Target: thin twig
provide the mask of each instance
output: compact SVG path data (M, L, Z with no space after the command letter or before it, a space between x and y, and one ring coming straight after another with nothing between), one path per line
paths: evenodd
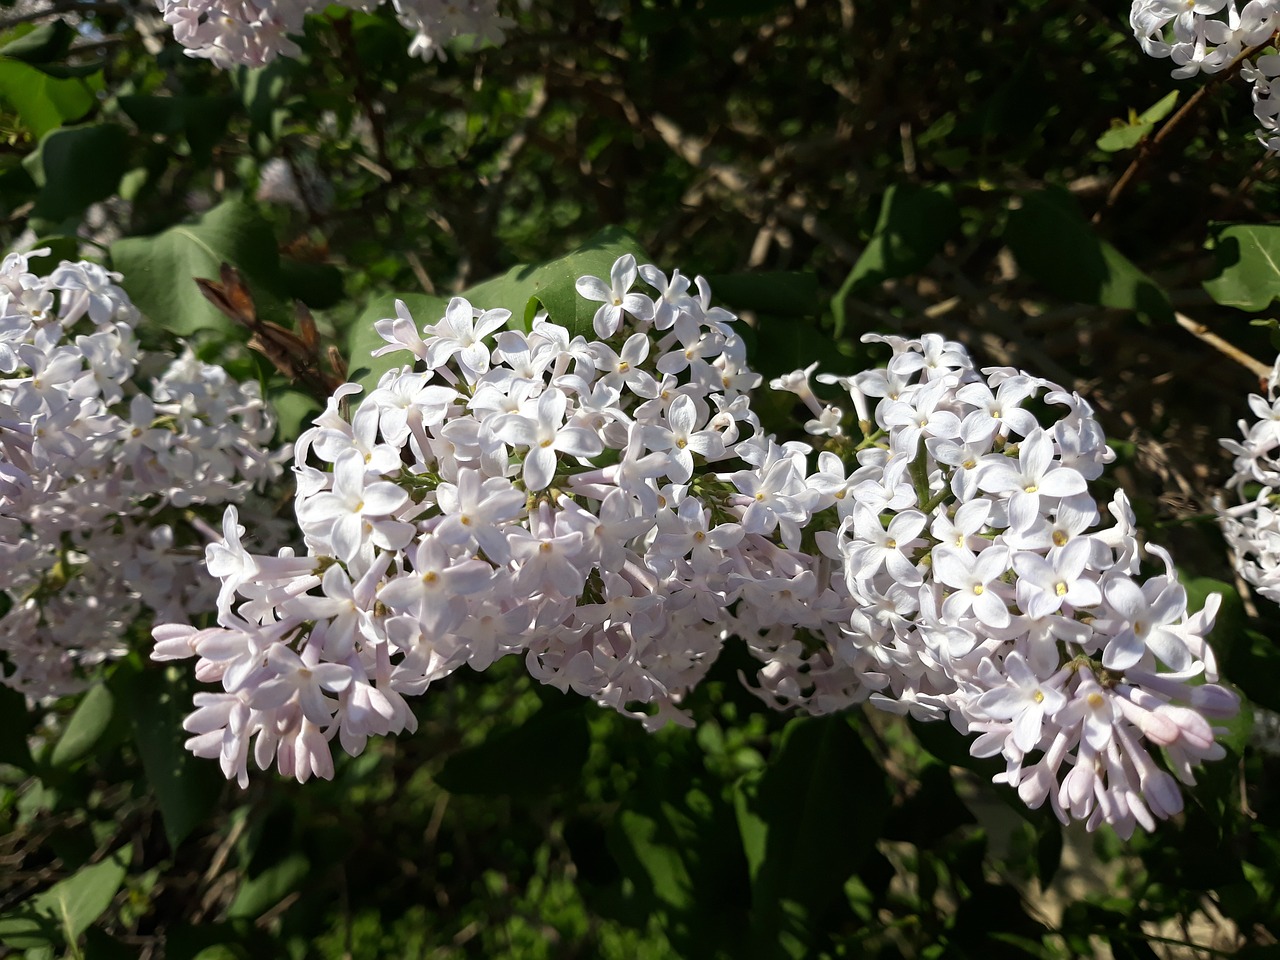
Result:
M1269 45L1271 38L1265 42L1246 49L1225 69L1212 77L1150 138L1143 141L1137 154L1109 192L1103 206L1093 215L1092 222L1096 225L1113 209L1121 196L1151 161L1169 138L1205 101L1211 92L1237 73L1246 61Z
M1175 312L1175 317L1179 325L1207 344L1224 355L1243 366L1262 380L1269 378L1272 372L1272 368L1250 356L1221 337L1209 330L1207 326L1179 312Z

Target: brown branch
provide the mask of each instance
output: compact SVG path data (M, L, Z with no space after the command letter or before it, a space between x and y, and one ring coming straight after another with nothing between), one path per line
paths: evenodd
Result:
M1270 37L1267 41L1244 50L1227 68L1215 75L1190 97L1184 105L1169 118L1153 136L1142 142L1136 155L1111 189L1102 207L1093 215L1092 222L1095 226L1113 209L1122 195L1146 168L1176 130L1191 117L1219 86L1240 71L1244 63L1271 43Z
M1216 350L1247 369L1264 381L1271 376L1272 368L1250 356L1221 337L1209 330L1207 326L1179 312L1175 312L1175 318L1179 325Z

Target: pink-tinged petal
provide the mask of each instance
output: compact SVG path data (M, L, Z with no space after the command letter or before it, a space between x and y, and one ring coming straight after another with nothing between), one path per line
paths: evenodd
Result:
M592 430L582 427L567 426L560 430L557 434L553 445L556 450L578 457L591 457L599 455L603 450L603 443L598 435Z
M364 523L363 518L355 514L348 514L336 520L330 533L330 537L336 556L345 561L349 561L360 551L364 541Z
M493 568L481 561L472 560L459 563L445 572L443 576L450 591L456 594L466 596L481 592L488 586L493 574Z
M422 601L424 594L423 584L420 576L406 576L390 581L378 593L378 599L387 606L395 610L409 610L415 607Z
M477 340L488 336L508 322L512 311L498 308L485 311L480 318L476 321L474 335Z
M1042 711L1028 706L1014 719L1013 728L1013 739L1016 746L1025 753L1034 749L1039 744L1042 724Z
M531 491L539 491L548 487L553 479L557 460L554 450L550 447L533 446L529 449L524 462L522 475L526 487Z
M1126 629L1108 642L1103 655L1103 666L1110 670L1122 671L1134 666L1141 660L1146 648L1145 644L1136 635L1132 630Z
M593 318L593 330L599 339L606 340L612 337L621 324L621 308L610 303L606 303L597 310Z
M350 667L335 663L320 663L310 668L310 674L314 683L332 692L340 692L346 689L351 683L353 679L353 672Z
M1104 593L1107 602L1121 618L1131 623L1145 619L1148 615L1148 604L1140 588L1125 576L1113 578L1105 584Z
M651 320L655 314L655 305L652 299L640 293L630 293L623 298L622 307L628 314L640 320Z
M1146 638L1146 644L1159 660L1175 671L1183 671L1192 665L1193 658L1182 639L1169 631L1161 629L1153 629Z
M409 499L408 494L401 488L393 483L384 481L371 484L364 489L361 498L363 504L362 513L371 516L380 516L390 514L402 507Z
M1017 687L1010 685L987 690L978 698L977 707L993 720L1011 720L1027 708L1027 695Z
M333 718L333 703L325 697L318 686L309 684L299 688L298 693L299 704L305 717L313 723L318 724L326 724Z
M593 276L585 276L577 279L575 288L579 295L590 301L611 303L613 299L612 293L602 280Z
M263 710L271 710L281 707L291 699L295 689L294 685L288 678L278 677L262 684L248 694L248 702L254 709Z
M634 283L638 274L637 262L632 254L626 254L617 259L611 267L610 274L612 289L619 297L625 293Z
M1087 492L1087 482L1082 475L1073 469L1067 468L1059 468L1047 471L1041 478L1038 484L1038 492L1043 495L1061 498Z

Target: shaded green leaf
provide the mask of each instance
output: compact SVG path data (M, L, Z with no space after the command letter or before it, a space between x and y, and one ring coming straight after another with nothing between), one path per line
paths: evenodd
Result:
M54 768L65 768L83 759L91 753L107 731L114 716L116 704L112 693L105 684L98 684L89 689L69 719L66 728L51 752L49 762Z
M592 321L599 305L576 294L576 282L579 277L593 275L608 281L611 267L618 258L629 253L642 263L648 260L636 239L626 231L617 227L608 227L596 234L576 250L562 257L539 264L514 267L503 275L475 286L461 294L475 306L483 309L506 308L514 314L510 325L527 329L539 306L546 310L551 321L569 329L571 335L592 336Z
M195 278L217 279L224 260L241 270L253 291L260 317L269 311L271 298L279 288L278 251L272 228L246 204L232 199L187 223L175 226L153 236L125 238L111 246L112 265L124 275L123 287L143 313L171 332L184 336L205 328L226 329L231 322L208 303L194 282Z
M7 763L30 771L33 764L27 741L27 736L35 723L27 708L24 694L0 682L0 763Z
M129 163L129 135L121 125L110 123L67 127L54 130L43 137L37 149L23 163L34 182L41 188L33 214L53 220L79 216L87 206L115 194Z
M206 158L225 131L237 103L230 97L198 96L153 96L133 95L119 97L118 102L123 112L131 118L143 132L168 136L183 135L196 156Z
M842 895L843 885L875 845L889 808L884 779L875 762L845 717L794 720L786 727L780 752L762 772L742 778L735 793L735 809L752 882L753 929L759 942L772 946L763 955L804 956L823 912Z
M82 119L96 104L93 86L84 79L61 79L52 77L30 65L19 60L0 57L0 99L10 104L33 137L39 138L66 123Z
M519 727L492 735L482 743L454 754L446 761L436 778L438 784L452 793L499 795L539 795L574 781L579 777L588 755L590 739L586 718L581 707L575 706L565 709L549 709L545 707Z
M195 757L183 747L186 737L181 723L191 709L191 684L175 672L142 669L126 661L118 668L111 681L118 692L121 708L131 722L135 744L149 785L159 806L166 837L173 850L205 819L216 804L224 783L216 764Z
M61 19L37 25L24 24L4 35L10 39L0 40L0 56L30 63L43 63L60 58L66 54L76 36L76 30Z
M1209 243L1214 253L1218 271L1216 276L1204 282L1203 287L1217 303L1250 312L1262 311L1280 296L1280 225L1234 225L1216 225L1212 230Z
M101 862L81 869L71 876L23 902L17 909L0 918L0 940L12 946L22 948L37 947L59 941L69 946L75 944L83 933L107 910L123 882L131 856L132 846L126 845Z
M253 919L278 903L286 896L301 886L311 870L311 864L307 857L298 852L287 856L242 883L226 912L229 919Z
M1172 321L1172 311L1165 293L1148 277L1112 245L1101 239L1081 213L1070 195L1058 187L1022 195L1019 205L1010 210L1005 238L1021 269L1035 279L1047 292L1066 300L1134 311L1151 318Z
M887 190L882 201L878 219L869 241L833 299L832 306L837 336L841 333L846 322L845 303L848 297L890 279L915 273L926 265L955 231L959 222L958 210L947 187L936 186L894 185Z
M762 314L783 317L815 317L821 309L818 297L818 279L816 274L798 271L763 271L758 272L712 275L706 278L711 288L713 302L723 304L736 311L750 310Z

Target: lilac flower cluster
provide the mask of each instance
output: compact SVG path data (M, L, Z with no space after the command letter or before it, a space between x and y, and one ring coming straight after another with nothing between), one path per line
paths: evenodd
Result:
M1181 810L1182 799L1173 777L1158 765L1152 752L1161 752L1177 780L1194 784L1193 765L1225 755L1210 721L1235 715L1239 698L1217 682L1216 663L1205 639L1221 599L1215 595L1193 615L1167 552L1149 545L1164 572L1143 579L1132 511L1121 491L1108 506L1113 525L1103 528L1088 486L1114 457L1087 402L1059 386L1008 367L977 372L960 346L929 335L917 341L867 336L890 344L895 354L885 368L841 380L866 427L837 536L823 548L839 554L856 608L835 656L869 687L875 705L926 720L947 716L960 731L976 735L974 756L1003 756L1007 769L994 779L1013 785L1031 808L1048 801L1059 818L1111 824L1122 836Z
M301 50L291 37L302 34L305 16L322 13L331 3L312 0L156 0L156 5L189 56L211 60L217 66L225 69L236 65L261 66L280 56L295 57ZM499 43L511 22L497 13L497 0L394 0L395 14L402 25L414 35L409 48L410 55L429 60L435 56L444 57L443 46L463 35L484 41ZM342 6L370 13L380 5L382 0L335 0Z
M61 695L80 688L85 668L124 651L123 636L144 605L168 619L198 613L213 601L198 567L201 550L183 548L198 505L241 500L252 487L280 474L280 465L263 447L273 435L273 422L255 383L237 384L220 368L201 363L189 352L174 360L142 352L133 333L139 313L116 283L119 277L90 262L64 262L46 279L30 273L27 255L9 255L0 266L0 593L0 650L13 672L2 680L34 697ZM141 387L144 371L156 374L148 391Z
M465 664L481 671L503 655L520 654L533 677L640 719L649 727L689 720L681 706L730 636L739 636L762 665L754 689L769 705L826 714L865 701L976 733L975 754L1006 757L1005 780L1033 807L1048 799L1061 817L1111 823L1124 833L1181 809L1181 794L1151 753L1160 747L1178 778L1191 783L1193 764L1223 755L1207 718L1233 714L1237 698L1218 683L1206 635L1217 603L1190 617L1167 554L1153 547L1165 571L1143 581L1131 514L1122 494L1110 506L1117 522L1105 530L1086 488L1112 456L1085 400L1047 382L1004 367L978 374L961 346L931 335L918 340L870 337L894 350L888 366L847 378L818 378L844 387L863 437L855 443L842 408L820 402L804 369L771 384L797 394L812 414L804 429L822 446L779 440L762 429L750 399L761 378L750 370L731 314L712 305L707 284L627 258L617 260L608 279L581 277L578 292L598 304L591 341L539 316L528 331L507 328L508 310L481 311L457 297L438 321L420 329L404 307L377 326L390 352L408 351L415 363L387 373L347 420L339 411L360 387L345 385L296 444L297 514L307 553L250 554L234 507L226 510L223 541L208 546L208 568L221 581L217 627L157 626L154 659L197 658L196 675L222 690L197 694L187 747L245 784L249 758L302 780L332 774L331 741L357 755L369 738L415 728L406 700ZM1043 428L1033 409L1059 413ZM655 293L631 290L639 275Z
M1234 456L1233 474L1226 486L1237 502L1230 505L1220 501L1215 505L1223 533L1232 554L1236 570L1260 595L1273 602L1280 603L1280 485L1280 361L1279 357L1267 383L1267 396L1249 395L1248 402L1257 422L1240 421L1241 440L1221 439L1222 446Z
M1245 50L1268 41L1280 27L1280 0L1250 0L1240 9L1235 0L1132 0L1130 23L1135 37L1148 55L1159 58L1169 58L1177 65L1171 74L1174 78L1185 79L1201 74L1216 74L1231 67ZM1241 65L1241 74L1251 85L1255 116L1262 126L1255 135L1269 153L1280 152L1280 90L1273 91L1273 81L1280 73L1280 56L1265 55Z

